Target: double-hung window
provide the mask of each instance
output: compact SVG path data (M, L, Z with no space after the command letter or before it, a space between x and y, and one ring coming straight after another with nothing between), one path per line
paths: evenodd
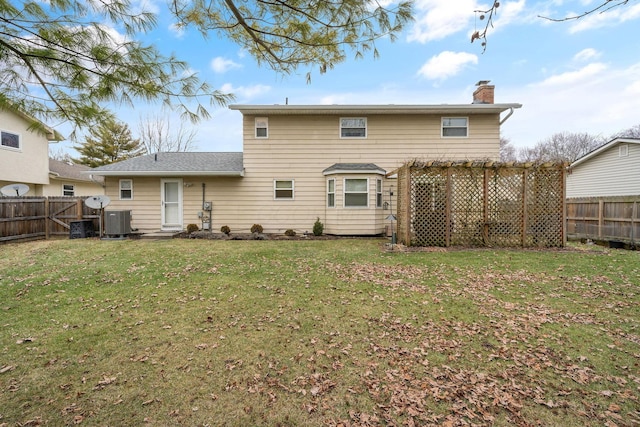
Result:
M442 137L459 138L468 136L468 118L464 117L442 117Z
M132 200L133 198L133 183L131 179L121 179L119 182L119 196L120 200Z
M63 196L73 196L75 195L74 186L73 184L63 184Z
M341 138L366 138L367 134L367 118L340 118L340 134Z
M294 197L294 180L274 180L274 200L292 200Z
M14 149L18 150L21 148L20 143L20 135L5 131L0 131L0 146L2 147Z
M359 178L355 179L351 178L344 178L344 207L368 207L368 178Z
M327 180L327 207L335 207L335 178L332 178Z
M258 138L268 138L268 118L266 117L258 117L256 118L255 119L255 137Z
M376 183L376 207L378 208L382 208L383 206L383 199L382 180L377 178Z

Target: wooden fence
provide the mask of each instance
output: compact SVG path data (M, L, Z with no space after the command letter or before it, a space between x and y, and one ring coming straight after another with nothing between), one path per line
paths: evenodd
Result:
M58 235L70 235L70 222L80 220L92 220L93 230L98 230L99 212L86 206L83 197L0 197L0 243L19 240L26 240L47 239L51 236Z
M408 246L491 246L514 247L563 247L566 241L564 216L565 184L565 163L533 164L521 164L490 162L422 162L414 161L406 164L398 170L398 241Z
M624 243L635 246L640 242L640 196L624 197L574 198L567 200L567 231L569 239L590 239L595 241Z

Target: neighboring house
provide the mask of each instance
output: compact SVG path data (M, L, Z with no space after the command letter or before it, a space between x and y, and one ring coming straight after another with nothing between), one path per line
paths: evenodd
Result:
M64 161L49 159L49 184L44 186L43 185L42 196L85 196L100 195L104 194L104 177L100 176L94 176L90 174L90 167L83 165L79 165Z
M203 209L203 202L212 202L211 229L217 232L223 224L229 226L232 232L247 232L253 224L261 224L267 233L281 233L290 228L298 232L311 231L317 218L324 223L324 233L340 235L374 235L383 233L396 206L396 179L387 175L410 159L499 159L500 126L520 104L497 104L493 103L494 87L482 83L474 93L474 102L470 104L414 105L231 105L231 109L243 113L243 153L158 153L93 169L92 174L105 176L106 194L112 199L108 209L132 211L133 225L141 231L184 229L189 223L209 225L209 212Z
M62 136L37 120L17 110L7 109L0 111L0 131L1 135L0 148L0 187L14 183L20 183L27 184L30 188L28 195L42 196L43 187L49 183L49 143L64 140Z
M566 198L616 196L640 196L640 139L630 138L616 138L573 162L569 167L566 183Z

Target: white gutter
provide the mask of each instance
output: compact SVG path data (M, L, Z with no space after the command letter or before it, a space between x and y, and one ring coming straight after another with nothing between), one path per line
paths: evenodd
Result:
M88 173L100 176L143 176L154 177L158 176L167 177L194 176L233 176L244 177L244 170L242 171L223 171L219 172L205 171L88 171L82 173Z

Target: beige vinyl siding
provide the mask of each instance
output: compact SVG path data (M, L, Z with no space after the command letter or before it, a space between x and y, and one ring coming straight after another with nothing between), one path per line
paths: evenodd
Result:
M409 116L367 115L367 138L340 139L340 119L344 115L318 116L301 116L275 115L269 117L269 139L254 138L254 116L244 116L244 163L246 171L241 191L247 193L239 199L250 197L254 202L248 205L242 215L257 218L267 232L282 232L288 228L298 231L310 231L317 216L325 223L325 232L329 234L378 234L384 231L389 210L375 209L375 175L363 175L370 178L370 205L366 212L356 212L342 207L342 175L336 175L336 208L326 208L326 178L321 171L336 163L373 163L390 172L401 166L405 161L416 158L437 160L487 158L497 160L499 153L499 115L469 115L469 138L441 138L441 116L413 115ZM295 179L295 201L273 201L272 183L275 178ZM383 200L388 201L389 184L397 188L394 180L384 179Z
M632 143L620 143L628 145L628 154L625 158L619 156L619 144L615 145L572 169L567 176L567 197L625 196L630 195L640 195L640 144Z
M245 214L251 204L251 197L241 190L242 178L188 177L183 179L183 197L182 204L183 228L192 223L202 227L202 221L197 214L202 211L202 184L205 183L205 201L213 202L212 221L212 231L218 231L222 225L228 225L235 232L248 232L252 224L259 221L253 214L255 210L251 209L252 214ZM132 226L142 232L156 231L161 228L162 215L161 196L161 177L106 177L107 190L106 194L112 200L106 210L132 210ZM133 179L133 200L119 200L119 179ZM248 225L248 221L254 221Z
M43 186L42 193L43 196L63 196L63 185L67 184L75 186L74 187L75 196L82 196L103 195L105 190L100 184L84 181L61 180L51 178L49 185Z

